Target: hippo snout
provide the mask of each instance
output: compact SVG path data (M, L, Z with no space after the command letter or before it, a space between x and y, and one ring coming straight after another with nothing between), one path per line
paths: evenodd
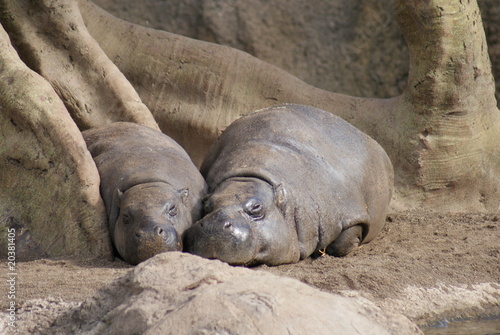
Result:
M238 245L242 245L249 240L251 233L250 226L246 223L236 223L229 220L225 220L222 222L211 220L203 220L199 222L199 234L204 235L209 235L210 239L223 241L226 243L230 242L236 246Z
M247 241L249 240L251 233L250 226L247 224L233 224L232 222L227 221L225 221L222 228L224 233L229 234L232 238L235 244L243 244Z
M156 237L169 238L169 236L176 233L175 229L173 229L173 227L167 225L161 224L149 223L151 224L146 225L146 227L138 228L134 235L138 238Z
M146 227L139 229L135 232L135 239L139 249L144 248L142 249L154 250L158 252L171 251L182 251L182 241L179 237L177 232L172 226L161 224L151 224Z
M121 236L119 235L115 237L115 242L117 250L121 257L130 264L135 265L148 259L159 253L170 251L181 251L183 246L182 241L173 227L168 225L151 222L140 227L130 231L117 230L114 232L120 232L127 237L124 239L116 238Z
M212 259L216 258L231 264L240 265L245 265L252 260L256 251L255 241L253 232L249 224L245 221L232 218L224 215L216 214L209 215L196 223L186 231L184 239L185 251L207 258Z
M180 243L177 232L176 231L173 227L163 225L159 225L155 227L154 228L154 235L157 236L161 237L167 245L175 245L179 243Z

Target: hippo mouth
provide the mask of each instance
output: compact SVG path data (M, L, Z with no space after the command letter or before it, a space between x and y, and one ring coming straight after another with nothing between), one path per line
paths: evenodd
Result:
M138 231L135 233L128 236L126 241L126 245L117 245L117 251L124 260L133 265L138 264L162 252L177 251L182 251L183 247L182 241L173 227L163 225L159 225L150 231Z

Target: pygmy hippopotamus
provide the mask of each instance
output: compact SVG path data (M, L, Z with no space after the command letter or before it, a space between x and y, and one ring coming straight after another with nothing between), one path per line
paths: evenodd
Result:
M101 179L100 191L106 208L111 239L119 255L126 261L132 264L137 264L161 252L182 250L182 233L202 216L202 199L207 190L205 181L187 154L174 140L160 132L134 123L118 122L104 127L91 129L83 132L87 146L96 164Z
M261 110L242 117L231 124L214 144L203 163L201 170L207 181L210 193L205 200L205 216L185 232L184 241L186 251L208 258L216 258L234 265L250 265L261 264L274 265L296 262L313 254L323 252L337 256L345 256L360 244L371 241L384 225L386 212L391 198L394 178L392 164L382 147L370 137L337 116L316 108L298 105L284 105Z

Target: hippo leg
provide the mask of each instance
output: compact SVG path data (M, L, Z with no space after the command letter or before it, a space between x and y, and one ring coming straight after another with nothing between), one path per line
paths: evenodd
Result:
M337 238L337 239L327 246L326 251L327 254L339 257L345 256L358 247L361 241L362 237L363 229L361 225L356 225L343 230Z

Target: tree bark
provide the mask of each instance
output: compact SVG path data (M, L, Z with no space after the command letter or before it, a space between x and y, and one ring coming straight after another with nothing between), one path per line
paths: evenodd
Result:
M81 257L111 257L111 248L105 224L105 209L99 194L99 176L80 132L66 110L62 102L49 84L41 77L26 67L10 44L9 37L0 24L0 228L3 234L1 253L6 254L6 229L14 229L16 233L16 259L20 260L50 256L73 255Z
M117 121L130 121L159 129L151 114L134 89L122 74L103 52L100 47L89 34L79 12L77 2L72 0L43 0L34 2L29 0L1 0L0 7L3 11L2 23L9 34L22 60L32 69L49 81L63 101L78 126L82 130Z
M424 204L436 204L441 208L447 210L475 208L495 211L499 211L500 179L500 113L496 107L495 88L480 12L475 1L450 2L446 1L398 1L396 5L400 26L410 48L410 69L407 87L397 108L412 115L414 121L411 128L405 133L412 138L413 153L406 159L415 184L422 193L421 197Z

